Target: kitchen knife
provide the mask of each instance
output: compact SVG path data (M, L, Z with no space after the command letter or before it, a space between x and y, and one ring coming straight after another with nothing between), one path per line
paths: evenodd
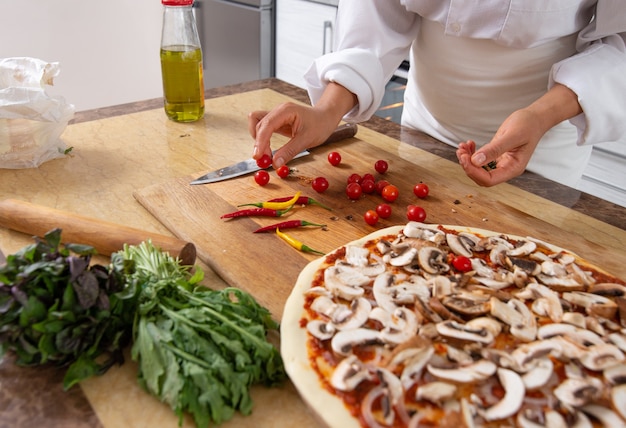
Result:
M208 173L190 182L191 185L206 184L225 180L247 174L255 172L261 169L257 164L255 159L250 158L232 165ZM343 124L336 128L328 138L322 145L343 140L354 136L357 131L357 125L353 124ZM308 155L310 152L306 150L293 157L297 158Z

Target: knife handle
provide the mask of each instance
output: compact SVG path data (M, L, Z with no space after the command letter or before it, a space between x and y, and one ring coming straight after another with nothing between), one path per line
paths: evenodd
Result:
M337 127L327 139L321 144L323 145L335 142L354 137L357 133L358 127L356 124L346 123Z
M181 264L191 266L195 263L196 255L196 249L194 244L171 237L76 214L14 199L0 200L0 226L20 232L42 237L51 230L57 228L62 229L62 242L89 245L95 248L99 254L108 255L123 249L124 244L137 245L149 238L154 246L181 260Z

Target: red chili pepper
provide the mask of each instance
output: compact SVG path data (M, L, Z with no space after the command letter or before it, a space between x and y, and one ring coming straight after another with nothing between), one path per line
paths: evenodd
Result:
M305 196L300 196L293 205L317 205L328 210L332 210L331 208L317 201L312 198ZM280 198L275 198L268 201L269 202L283 202L292 199L292 197L282 197Z
M289 209L283 210L277 210L265 208L255 208L240 210L222 215L220 218L224 219L244 217L256 216L279 217L289 211L292 207L287 208Z
M308 226L312 226L323 227L327 225L323 224L318 224L310 222L303 220L290 220L286 221L267 226L257 229L254 233L274 232L277 229L284 229L301 227Z

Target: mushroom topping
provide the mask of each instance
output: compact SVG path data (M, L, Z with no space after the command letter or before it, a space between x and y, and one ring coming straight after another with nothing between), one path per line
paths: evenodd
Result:
M358 357L354 355L350 355L342 360L336 367L330 379L331 386L336 389L342 391L353 391L363 380L370 380L374 377L368 370L364 364L360 361Z
M535 276L541 272L541 266L535 261L523 258L515 257L508 257L511 266L518 268L522 271L528 275ZM525 284L518 284L518 286L522 286Z
M490 311L489 299L485 296L481 296L474 293L459 293L451 295L445 296L441 299L442 304L452 311L472 318L486 314Z
M493 334L485 328L473 328L465 324L460 323L453 320L448 320L437 323L437 331L440 335L465 341L478 342L484 344L490 344L493 342L494 338Z
M442 243L445 239L445 233L437 229L434 229L423 223L415 222L411 221L406 224L403 229L402 234L409 238L417 238L437 243Z
M451 250L456 254L464 256L469 258L473 256L473 251L478 244L479 240L475 235L469 234L457 234L447 233L446 236L446 241Z
M558 357L562 351L560 344L554 340L540 340L520 345L511 353L512 359L517 362L518 371L526 372L530 369L535 367L539 359L551 355Z
M447 345L446 354L449 360L462 365L467 365L473 362L471 355L464 351L450 345Z
M590 286L588 290L591 293L607 297L626 297L626 286L614 283L595 283Z
M598 344L589 347L585 353L580 357L580 361L583 366L591 370L600 371L621 362L625 360L624 354L614 345L606 343Z
M567 379L560 384L554 391L556 398L566 405L574 407L580 407L593 401L601 395L602 391L602 382L594 378L587 377L583 378L573 378Z
M610 384L615 385L626 384L626 364L621 364L617 365L611 366L603 370L603 376Z
M457 386L450 383L439 381L435 381L418 387L416 391L416 400L427 400L433 403L438 404L453 397L457 390Z
M533 293L536 297L535 303L533 303L533 311L539 315L543 316L547 316L555 323L559 323L562 321L563 313L563 308L557 293L544 285L535 283L530 283L526 288ZM535 304L537 302L542 302L543 313L539 313Z
M368 299L361 297L360 298L353 300L350 304L349 310L345 305L337 305L344 307L346 310L331 315L331 319L336 328L340 330L351 329L361 327L367 320L372 309L371 304Z
M367 284L371 281L370 277L364 275L357 269L339 265L327 267L324 272L324 277L325 285L334 295L348 300L352 300L357 298L363 296L364 292L363 286Z
M434 347L430 344L418 349L418 351L411 358L406 361L400 377L403 386L407 391L412 385L421 375L423 369L430 360L434 354Z
M484 260L480 258L471 258L470 261L471 261L472 269L478 276L488 278L493 278L494 272L492 268L488 266Z
M618 386L614 386L611 390L611 399L614 407L619 413L624 420L626 420L626 383Z
M469 365L452 368L440 368L430 364L427 365L427 369L429 373L441 379L462 383L471 383L484 380L493 375L497 371L497 366L489 360L483 359Z
M510 332L516 337L524 341L529 342L535 340L537 332L537 326L535 317L524 303L516 299L512 299L507 302L507 305L512 306L522 316L522 320L521 324L511 325Z
M397 306L394 301L393 297L391 293L391 288L394 282L394 275L388 272L384 272L376 277L372 289L377 305L389 312L392 312Z
M307 331L315 337L321 340L327 340L331 338L334 334L336 330L333 324L329 322L325 322L321 320L312 320L306 323Z
M345 248L345 260L348 264L353 266L360 267L365 266L369 264L369 249L360 246L354 245L347 245Z
M388 253L384 256L384 260L393 266L405 266L410 265L418 254L418 249L407 245L407 246L398 247L394 249Z
M447 258L447 254L441 249L436 247L427 246L420 249L418 253L418 262L421 268L426 272L430 274L438 274L448 272L450 268L446 262Z
M590 415L599 420L604 427L609 428L615 428L617 427L624 428L626 425L622 419L612 410L597 404L587 404L581 408L582 411Z
M522 314L518 312L514 306L508 304L501 301L495 297L491 297L490 302L490 315L498 319L508 325L513 326L521 325L524 320Z
M553 363L550 358L544 357L536 360L536 365L522 376L522 379L527 390L533 390L541 388L548 383L553 373Z
M561 295L564 300L577 306L585 308L586 312L591 315L596 315L604 318L611 319L614 317L617 311L617 304L612 300L606 297L591 293L576 291L571 292L566 292Z
M465 326L473 330L479 330L484 329L490 333L494 337L498 336L502 329L502 325L496 320L492 318L488 317L478 317L466 322Z
M350 354L354 346L365 346L381 342L380 341L380 333L377 331L364 328L359 328L351 330L342 330L337 332L331 339L331 346L334 352L345 356Z
M530 240L525 240L527 241L522 240L517 242L513 249L510 250L506 253L510 256L523 256L528 255L534 252L537 248L537 244Z
M567 312L563 314L562 319L563 323L571 324L579 328L586 328L586 320L584 315L578 312Z
M565 420L561 414L554 410L549 410L544 413L546 414L536 414L531 408L527 408L517 414L517 425L521 428L567 428L568 426Z
M416 334L419 326L417 318L414 312L404 307L398 307L392 312L388 322L380 333L380 336L386 343L399 344L407 341Z
M488 421L503 419L514 415L520 408L525 396L525 386L520 376L512 370L502 368L498 368L497 372L500 383L505 390L505 395L499 402L488 408L483 412L483 417Z

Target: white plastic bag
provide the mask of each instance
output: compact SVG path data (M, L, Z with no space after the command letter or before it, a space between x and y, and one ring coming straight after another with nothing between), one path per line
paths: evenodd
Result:
M74 114L74 106L65 102L64 97L50 97L45 90L45 85L53 85L53 80L60 72L59 63L49 63L35 58L19 57L0 59L0 168L14 169L36 167L46 161L64 156L67 147L59 138Z

